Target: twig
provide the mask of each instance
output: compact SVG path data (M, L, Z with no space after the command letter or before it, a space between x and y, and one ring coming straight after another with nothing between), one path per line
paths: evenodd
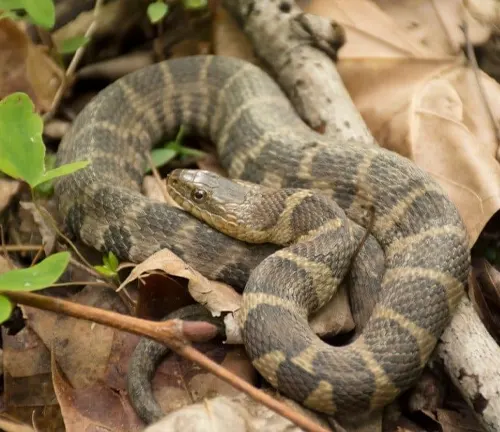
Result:
M464 34L465 41L467 50L467 56L475 77L476 82L482 99L491 122L495 132L497 144L500 144L500 128L497 123L487 99L483 84L479 76L479 68L475 54L469 36L468 28L468 24L465 19L462 23L462 30Z
M86 272L90 275L99 279L103 279L105 277L99 273L91 267L89 267L81 263L72 257L70 259L70 263L74 266Z
M177 320L171 320L156 322L125 315L115 312L88 306L60 299L27 292L2 291L2 295L6 296L13 302L86 320L150 338L166 345L180 355L192 361L211 372L218 377L289 420L305 430L313 432L328 432L324 428L305 416L293 410L283 403L253 386L227 369L214 362L189 344L186 335L196 334L193 330L195 326L212 325L205 323L192 322ZM204 337L209 335L205 332Z
M7 252L29 252L33 251L35 252L37 251L41 248L43 248L43 245L2 245L2 249Z
M99 286L115 288L113 285L107 282L101 281L73 281L71 282L55 283L50 285L49 288L56 287L77 286L88 285L95 286Z
M77 49L66 71L62 82L55 95L50 111L44 114L43 121L46 122L54 116L55 112L58 107L67 88L67 86L75 72L78 65L82 58L86 48L86 44ZM97 0L94 9L94 18L87 30L84 36L90 39L96 30L97 28L97 18L104 0Z
M168 194L164 183L149 153L148 154L147 152L146 157L150 166L152 173L159 186L161 190L166 203L177 205L171 201L173 201Z
M41 257L44 250L43 246L39 248L35 256L31 262L30 266L32 266L36 264L39 260Z

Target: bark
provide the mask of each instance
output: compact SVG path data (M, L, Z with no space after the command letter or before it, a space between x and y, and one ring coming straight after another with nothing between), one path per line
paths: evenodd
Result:
M325 18L305 13L292 0L223 0L223 5L233 16L250 39L257 55L266 65L293 103L299 114L312 128L338 140L345 141L356 140L372 144L374 140L359 112L356 108L343 84L332 59L344 41L344 33L341 27ZM346 122L350 124L350 128L345 127Z
M443 363L446 371L453 382L459 389L463 397L474 411L482 425L489 431L500 432L500 347L490 335L475 311L469 299L464 297L450 324L441 337L434 355Z

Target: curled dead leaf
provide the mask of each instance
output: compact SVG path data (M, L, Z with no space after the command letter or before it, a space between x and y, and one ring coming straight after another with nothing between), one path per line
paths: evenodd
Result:
M0 20L0 99L11 93L18 91L27 93L34 102L36 109L40 112L49 110L57 90L61 84L64 76L63 70L48 56L45 47L34 45L27 36L14 21L5 18Z
M47 214L42 215L39 210L34 203L30 202L19 202L22 208L28 211L32 214L33 218L39 229L41 235L45 253L48 256L54 249L55 244L57 237L57 233L53 226L48 222L47 218L51 216ZM46 212L46 210L40 207L43 212Z
M209 280L182 260L168 249L164 249L154 254L140 264L133 268L130 274L123 282L118 289L122 289L127 284L135 280L143 277L147 277L148 273L161 271L167 274L184 278L188 280L188 289L191 295L196 301L205 306L212 312L214 316L218 316L223 312L234 312L240 308L241 300L241 296L232 288L228 285L218 282Z
M280 432L280 431L293 432L302 430L280 415L258 403L244 394L233 397L219 396L199 403L182 408L169 414L156 423L149 426L144 432L163 432L183 430L191 431L200 430L210 430L224 432L245 432L252 430ZM285 402L291 410L298 411L314 420L326 428L329 428L325 421L315 414L305 409L297 404L278 395L273 392L267 391L275 397Z

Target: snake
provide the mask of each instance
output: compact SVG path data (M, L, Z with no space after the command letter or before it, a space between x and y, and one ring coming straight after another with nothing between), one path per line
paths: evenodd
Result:
M316 411L341 418L369 413L383 408L416 382L458 305L465 290L470 263L467 230L456 206L431 175L394 151L352 139L341 143L311 129L299 116L287 97L270 75L252 63L231 57L205 55L164 60L118 79L93 98L78 115L58 148L57 165L84 160L90 161L86 167L55 181L55 193L67 233L101 252L111 251L121 259L138 263L166 247L206 277L243 288L244 295L242 328L246 349L253 364L268 383L287 396ZM299 247L301 241L283 248L270 243L253 243L236 239L182 209L145 197L141 192L142 178L148 163L148 153L154 145L174 137L181 126L193 134L214 142L220 162L231 179L274 189L315 191L340 207L350 222L369 229L386 256L379 295L361 334L351 343L341 346L326 345L310 332L305 317L327 297L318 284L337 284L344 262L325 258L327 249L352 249L347 235L335 243L330 242L335 219L328 206L316 203L316 235L307 247ZM259 230L270 230L281 217L281 235L290 240L301 234L305 223L313 217L307 210L313 200L308 191L288 199L274 195L258 214ZM241 197L230 182L221 192L226 210ZM219 219L227 227L236 221L221 214ZM275 271L254 273L271 262Z

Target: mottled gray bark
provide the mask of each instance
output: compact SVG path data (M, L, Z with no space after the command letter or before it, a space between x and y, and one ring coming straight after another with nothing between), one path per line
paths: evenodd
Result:
M472 305L468 298L464 298L460 304L449 327L443 334L434 355L444 364L445 369L453 382L460 390L467 402L474 411L480 421L487 431L500 432L500 347L490 335L474 310Z
M325 18L305 13L291 0L223 0L223 5L238 22L251 41L257 56L264 61L286 93L303 119L314 129L325 133L335 139L342 141L356 140L368 143L375 142L372 136L344 86L332 59L338 48L344 41L344 32L337 24Z

